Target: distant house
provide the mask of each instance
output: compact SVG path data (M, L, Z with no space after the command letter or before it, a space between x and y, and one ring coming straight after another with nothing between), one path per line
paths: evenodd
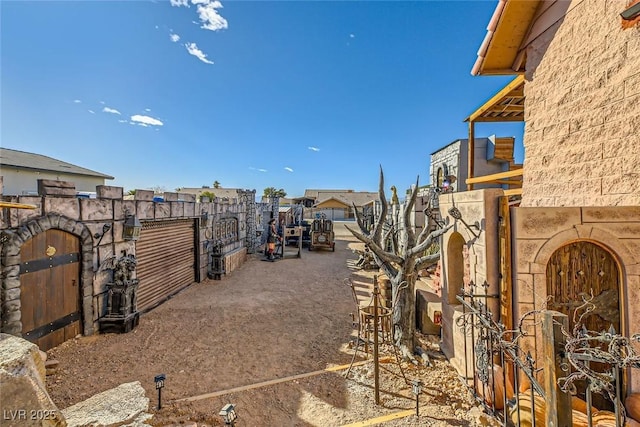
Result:
M197 187L193 188L183 187L176 190L178 193L185 194L190 194L195 195L198 200L199 200L202 194L207 192L215 194L215 198L222 199L226 199L230 200L238 197L238 191L242 189L230 188L216 188L205 186L201 187Z
M324 214L326 218L337 220L354 218L353 205L361 212L364 210L365 206L378 199L378 192L357 192L353 190L330 190L308 189L305 190L304 199L309 199L314 200L313 207L314 216Z
M7 195L22 195L37 194L38 188L37 183L38 179L65 181L73 182L77 192L95 192L98 185L105 185L105 180L113 180L114 177L43 155L5 148L0 148L0 176L2 176L3 187L2 194Z

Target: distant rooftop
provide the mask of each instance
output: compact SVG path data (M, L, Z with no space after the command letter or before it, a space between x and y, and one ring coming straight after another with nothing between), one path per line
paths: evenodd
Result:
M43 155L5 148L0 148L0 166L8 166L23 169L46 171L57 172L61 172L69 174L98 177L106 179L114 179L114 177L69 163Z

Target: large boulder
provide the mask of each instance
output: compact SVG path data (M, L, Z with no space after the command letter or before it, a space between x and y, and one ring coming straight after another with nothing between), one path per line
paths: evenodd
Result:
M45 378L45 367L38 346L23 339L15 336L0 333L0 382L2 389L2 425L57 427L63 427L67 425L63 416L51 399L46 390Z
M143 426L145 420L152 416L146 413L148 409L149 401L139 381L127 383L95 395L62 411L69 427L95 425L103 426L116 425L120 426L124 424L135 426Z

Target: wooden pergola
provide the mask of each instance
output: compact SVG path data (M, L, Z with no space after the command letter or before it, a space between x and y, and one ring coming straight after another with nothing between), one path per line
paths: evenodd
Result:
M520 122L524 121L525 98L524 91L524 75L519 75L497 93L467 118L464 121L469 123L468 165L468 178L466 181L469 191L473 189L473 184L480 183L498 183L517 184L522 181L514 181L513 178L522 178L522 168L500 173L478 177L474 177L475 139L475 123L482 122ZM507 190L505 193L512 194L521 194L521 188Z

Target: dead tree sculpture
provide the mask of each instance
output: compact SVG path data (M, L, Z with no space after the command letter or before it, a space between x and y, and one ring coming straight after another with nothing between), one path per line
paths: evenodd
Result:
M418 179L405 205L403 222L395 215L388 216L389 206L384 193L384 175L381 167L378 193L381 206L381 211L379 217L375 219L374 230L368 231L364 225L362 218L354 206L359 232L347 226L349 230L357 239L366 244L373 253L377 263L389 279L392 285L393 321L393 339L405 358L414 360L416 320L415 309L415 284L419 270L436 263L440 256L440 252L427 254L427 250L452 226L447 226L429 233L430 226L425 226L417 237L411 222L411 213L415 204L418 187ZM394 244L390 245L385 244L391 238Z

